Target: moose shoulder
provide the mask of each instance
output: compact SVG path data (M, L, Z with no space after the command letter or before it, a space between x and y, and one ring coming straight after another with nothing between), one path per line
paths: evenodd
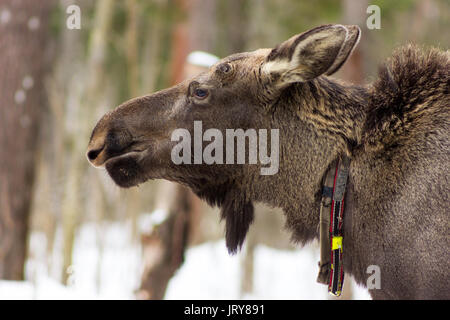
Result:
M233 253L242 245L253 218L253 202L261 202L283 209L293 240L302 243L318 238L319 212L324 178L332 163L344 156L351 159L348 177L343 228L344 269L361 284L366 285L367 267L377 265L381 273L381 288L369 290L373 298L450 298L449 177L450 140L449 53L435 49L423 49L411 45L398 49L386 64L380 68L378 78L372 85L365 87L344 84L328 77L342 66L359 40L360 30L357 26L324 25L292 37L274 48L232 55L221 60L207 72L165 90L126 102L104 116L93 130L86 156L94 166L105 166L110 176L121 187L131 187L152 179L166 179L186 185L212 205L218 205L226 222L226 239L228 250ZM227 164L223 163L175 164L171 159L171 152L176 142L171 140L172 132L181 127L193 135L194 121L201 121L204 130L213 129L225 136L226 129L279 129L279 169L275 175L260 175L261 163Z

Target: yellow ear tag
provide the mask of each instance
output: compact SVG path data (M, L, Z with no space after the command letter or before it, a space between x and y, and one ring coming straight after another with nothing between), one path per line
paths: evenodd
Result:
M342 236L335 236L333 237L332 238L332 250L334 250L341 249L342 251Z

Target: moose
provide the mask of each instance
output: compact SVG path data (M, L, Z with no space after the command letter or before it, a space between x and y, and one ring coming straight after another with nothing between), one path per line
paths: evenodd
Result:
M235 253L242 245L253 218L253 203L260 202L283 210L294 243L304 244L319 237L319 215L323 185L326 174L336 159L350 158L344 202L345 209L342 227L344 260L343 267L359 284L366 285L368 266L378 266L381 274L381 287L369 290L373 299L450 299L450 241L449 232L450 138L450 53L436 48L424 48L411 44L396 49L390 58L381 66L374 83L364 86L351 85L329 77L343 65L359 41L361 32L358 26L333 24L320 26L292 37L274 48L230 55L216 63L209 70L170 88L125 102L102 117L93 130L87 152L88 160L96 167L105 167L112 180L120 187L128 188L152 179L165 179L185 185L209 204L219 206L225 223L226 244L230 253ZM217 129L225 135L226 128L279 130L279 170L273 175L260 175L261 163L227 164L222 163L176 164L171 160L172 149L177 142L170 138L173 131L181 127L192 133L195 121L201 121L204 129Z

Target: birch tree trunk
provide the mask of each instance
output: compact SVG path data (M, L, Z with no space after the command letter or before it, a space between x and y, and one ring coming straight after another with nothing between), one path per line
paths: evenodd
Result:
M0 79L0 232L0 278L11 280L23 280L27 246L27 239L29 228L29 221L30 203L32 196L39 128L41 116L46 110L46 97L43 83L47 65L46 44L49 38L48 29L49 13L53 5L53 1L23 1L1 1L0 6L1 17L0 26L0 64L1 68Z
M89 74L89 78L83 83L82 92L79 98L78 110L75 113L77 118L77 122L72 129L67 132L67 137L72 149L66 151L73 155L69 161L63 202L62 223L64 237L63 242L63 267L61 271L62 282L66 284L69 277L68 271L72 263L72 253L74 245L75 234L79 224L84 207L82 199L82 181L88 167L88 164L84 156L86 146L91 130L91 120L94 115L93 109L100 105L103 98L102 93L104 93L105 73L104 65L107 47L107 41L111 27L114 8L114 1L110 0L100 0L96 2L95 15L95 22L88 45L88 59L84 73ZM79 84L74 82L74 86Z

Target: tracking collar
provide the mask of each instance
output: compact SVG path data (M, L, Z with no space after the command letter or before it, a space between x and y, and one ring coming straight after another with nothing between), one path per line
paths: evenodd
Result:
M345 156L340 159L334 161L327 173L324 182L320 210L320 251L319 274L317 278L317 282L328 285L328 292L333 295L337 296L341 295L344 278L343 261L343 230L344 198L349 170L350 159Z

